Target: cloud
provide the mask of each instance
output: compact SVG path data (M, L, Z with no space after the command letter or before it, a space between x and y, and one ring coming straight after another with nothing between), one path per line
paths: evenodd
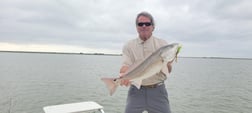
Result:
M80 48L85 52L86 48L101 50L101 48L119 53L124 43L130 39L138 37L135 27L135 20L136 14L142 11L148 11L153 15L156 21L156 28L154 32L155 36L162 38L170 42L181 42L184 46L181 56L210 56L233 57L252 57L252 52L248 48L252 48L251 44L252 40L251 36L252 22L252 10L250 5L252 1L248 0L220 0L216 1L196 0L154 0L156 1L144 0L139 1L131 0L126 1L106 0L74 0L70 1L66 0L12 0L8 1L0 1L0 42L23 46L21 45L50 45L51 47ZM38 46L27 46L30 48L35 48ZM232 54L234 51L239 54ZM80 49L76 49L78 52Z

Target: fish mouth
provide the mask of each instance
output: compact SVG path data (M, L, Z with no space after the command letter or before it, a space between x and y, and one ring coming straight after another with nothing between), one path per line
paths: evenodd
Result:
M179 53L182 47L181 43L180 45L179 43L178 47L175 58L176 60L175 59L176 63L178 58L178 53Z
M177 48L176 57L180 51L182 47L182 45L178 45L178 50Z

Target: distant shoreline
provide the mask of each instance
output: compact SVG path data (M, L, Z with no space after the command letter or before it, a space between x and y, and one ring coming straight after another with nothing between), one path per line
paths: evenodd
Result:
M121 56L121 54L112 54L98 53L81 53L83 52L77 53L75 53L71 52L73 53L69 52L42 52L28 51L0 51L0 52L11 53L28 53L43 54L62 54L77 55L100 55L115 56Z
M59 54L74 55L97 55L112 56L122 56L122 54L115 54L99 53L85 53L79 52L81 53L61 52L43 52L27 51L4 51L0 50L0 54L1 52L4 53L2 52L9 53L28 53L43 54ZM180 58L196 58L211 59L232 59L247 60L252 60L252 58L237 58L221 57L192 57L180 56Z
M252 60L252 58L235 58L229 57L231 58L227 57L180 57L183 58L196 58L209 59L231 59L244 60Z

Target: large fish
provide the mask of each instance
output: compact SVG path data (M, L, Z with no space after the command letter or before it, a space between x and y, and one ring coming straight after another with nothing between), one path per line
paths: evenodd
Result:
M160 48L154 52L144 60L142 62L134 64L131 66L129 68L124 74L122 77L118 78L101 78L102 81L104 81L108 88L110 92L110 95L113 95L118 85L120 85L121 80L128 80L139 89L140 89L142 82L142 80L150 77L161 71L164 66L167 66L167 63L172 61L175 59L177 59L177 54L179 53L181 46L181 45L177 43L172 43L174 44L169 44L164 46Z

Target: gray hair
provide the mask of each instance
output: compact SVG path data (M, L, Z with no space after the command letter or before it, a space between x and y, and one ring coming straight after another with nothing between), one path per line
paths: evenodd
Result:
M149 13L144 11L144 12L139 13L136 18L136 26L138 23L138 19L141 15L142 16L149 18L153 26L155 27L155 24L153 16Z

